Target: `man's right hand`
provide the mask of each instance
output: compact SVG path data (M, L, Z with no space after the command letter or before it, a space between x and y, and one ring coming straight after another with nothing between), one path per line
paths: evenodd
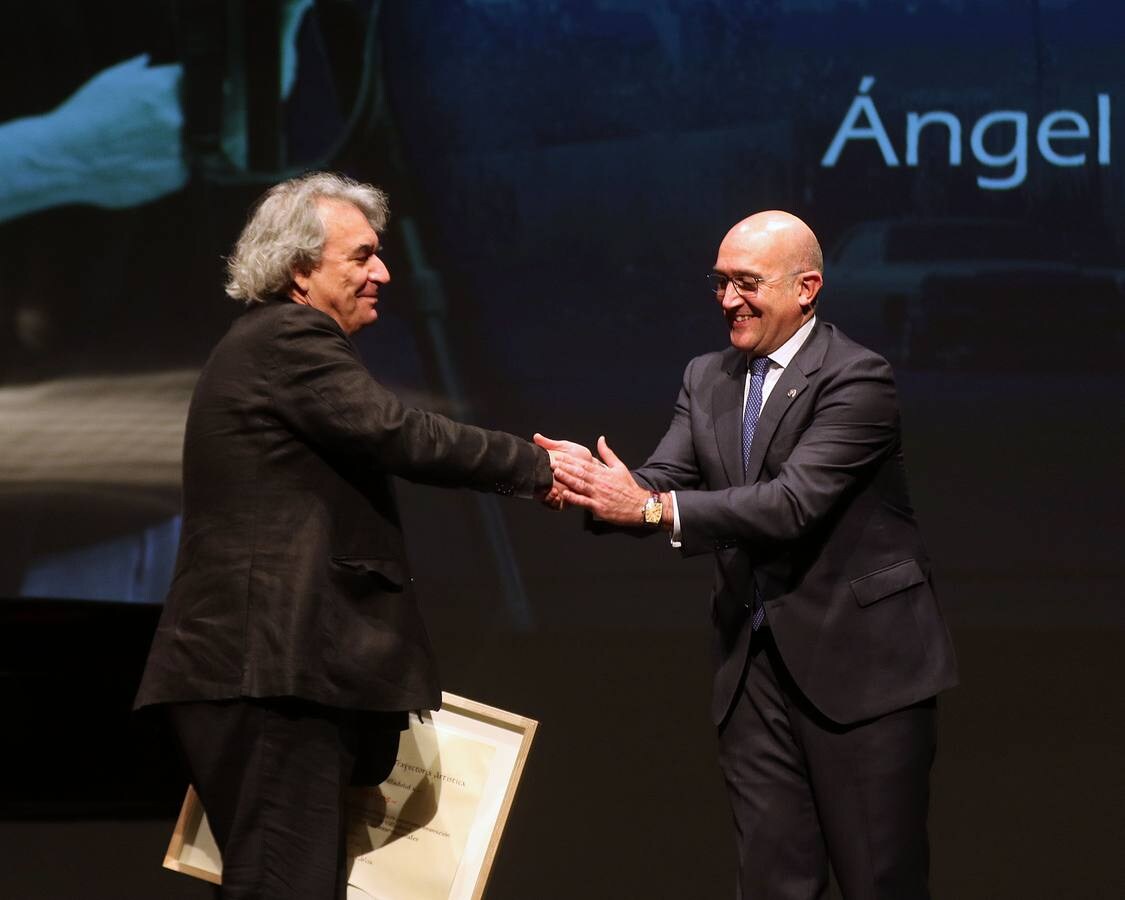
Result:
M582 460L592 460L593 456L590 450L584 446L571 441L550 439L537 432L533 437L534 443L548 452L553 470L557 458L568 456ZM561 496L566 487L556 479L550 490L543 496L538 498L545 505L556 510L561 510L565 507Z
M583 461L592 461L594 457L590 449L580 444L571 441L551 439L537 432L533 437L534 443L548 451L553 457L561 453L572 456Z

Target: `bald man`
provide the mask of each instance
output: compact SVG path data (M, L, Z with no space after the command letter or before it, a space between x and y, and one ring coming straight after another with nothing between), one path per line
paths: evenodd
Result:
M712 712L737 835L741 898L826 898L831 866L846 900L928 898L928 777L935 749L935 695L958 680L950 636L933 591L930 564L908 498L894 380L888 363L816 317L817 302L824 278L821 249L810 227L792 214L768 210L735 224L721 243L709 282L729 328L730 347L689 362L670 428L647 463L631 473L601 437L598 462L581 445L538 437L540 444L556 451L555 476L568 487L563 499L614 525L667 531L684 556L711 553L715 560L712 608L716 654Z

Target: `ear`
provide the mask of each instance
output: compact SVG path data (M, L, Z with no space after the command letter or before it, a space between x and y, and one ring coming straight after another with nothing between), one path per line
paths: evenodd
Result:
M823 275L813 269L800 275L798 301L802 310L802 314L808 315L815 306L816 297L823 284Z
M308 293L310 285L309 274L298 269L294 269L290 288L288 292L290 298L299 303L308 303Z

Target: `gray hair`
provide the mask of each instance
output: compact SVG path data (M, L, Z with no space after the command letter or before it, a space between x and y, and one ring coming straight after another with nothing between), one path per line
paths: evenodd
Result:
M227 295L250 305L284 293L291 286L294 271L309 272L321 261L325 239L325 227L316 203L321 199L337 200L353 204L363 213L374 230L381 233L385 228L390 214L386 195L378 188L335 173L314 172L275 185L264 195L251 215L227 261L228 279L225 288Z

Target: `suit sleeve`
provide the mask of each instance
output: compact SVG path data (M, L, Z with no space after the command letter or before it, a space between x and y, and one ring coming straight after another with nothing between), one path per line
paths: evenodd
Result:
M691 429L692 384L693 368L697 361L693 358L686 369L669 428L648 460L640 468L633 471L634 478L643 486L654 491L676 491L697 488L701 482Z
M683 554L692 555L739 543L753 544L797 541L823 522L842 499L866 477L899 445L899 415L891 367L876 355L863 356L833 377L818 391L811 421L773 479L714 491L685 491L678 494Z
M329 458L367 466L417 482L442 486L456 486L528 496L551 486L552 476L546 451L510 434L461 424L438 414L404 406L395 395L373 379L349 341L328 318L297 313L290 316L272 346L273 360L271 387L276 407L291 429Z

